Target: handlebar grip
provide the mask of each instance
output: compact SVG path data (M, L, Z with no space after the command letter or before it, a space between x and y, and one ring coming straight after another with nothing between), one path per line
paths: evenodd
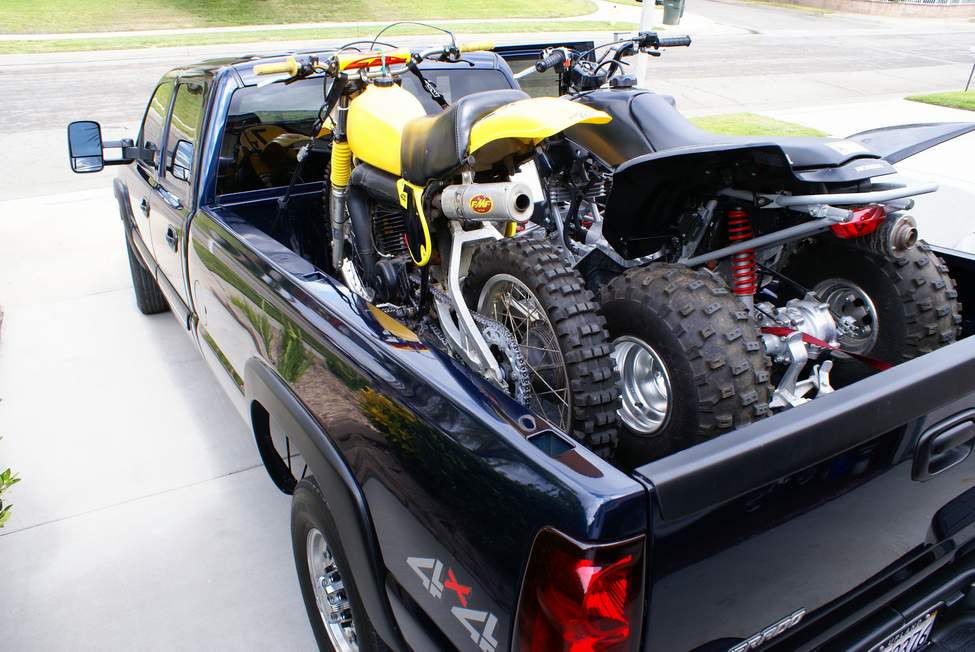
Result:
M289 57L284 61L279 63L267 64L258 64L253 67L253 72L257 75L268 75L282 73L287 73L292 77L298 74L299 68L297 60L293 57Z
M494 49L495 45L494 41L480 41L478 42L474 42L462 43L457 46L460 53L480 51L490 51Z
M565 60L565 51L562 49L556 49L545 57L535 63L535 70L540 73L548 70L564 62Z
M659 39L659 47L687 47L691 45L692 41L690 36L681 36L677 37L667 37Z

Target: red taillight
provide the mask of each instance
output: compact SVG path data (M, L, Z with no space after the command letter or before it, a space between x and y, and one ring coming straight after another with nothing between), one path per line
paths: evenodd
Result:
M643 615L644 537L617 544L590 546L578 543L553 530L544 530L536 538L522 589L516 625L515 649L525 652L629 652L638 648Z
M884 207L880 205L870 205L862 208L853 209L853 217L850 221L832 225L831 229L837 237L844 239L858 238L872 233L882 224L886 217L886 212Z

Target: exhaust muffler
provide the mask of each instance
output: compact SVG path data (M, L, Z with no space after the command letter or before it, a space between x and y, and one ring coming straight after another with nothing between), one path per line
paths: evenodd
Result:
M895 214L889 216L876 230L869 234L851 241L859 248L894 259L902 258L907 252L917 244L919 238L916 220L908 214Z
M501 222L524 222L530 219L534 207L530 189L526 184L518 182L496 182L494 183L477 183L453 185L444 188L440 196L440 208L444 215L449 219Z

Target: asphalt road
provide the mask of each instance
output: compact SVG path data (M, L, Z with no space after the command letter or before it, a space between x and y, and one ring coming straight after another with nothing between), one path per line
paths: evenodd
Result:
M67 168L64 126L72 119L100 120L107 138L132 135L157 78L171 66L251 50L248 46L232 45L106 53L0 56L0 303L5 313L0 348L0 464L13 466L25 480L12 491L13 519L0 534L0 625L5 647L13 650L242 649L311 649L312 643L295 582L288 535L288 501L267 481L245 426L220 392L190 339L168 314L145 318L135 310L109 174L72 175ZM847 128L848 115L871 118L852 104L901 97L907 93L961 87L972 61L967 48L975 43L975 22L955 25L814 14L725 1L690 0L688 10L711 20L712 29L702 30L692 48L673 51L650 63L650 86L674 94L688 112L762 110L834 131ZM939 173L971 177L966 154L956 147ZM262 44L257 49L268 52L325 46L321 43ZM536 39L538 35L503 35L499 41Z

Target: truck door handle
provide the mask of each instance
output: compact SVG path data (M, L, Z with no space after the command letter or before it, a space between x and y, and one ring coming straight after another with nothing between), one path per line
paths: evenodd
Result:
M967 410L928 429L919 438L912 471L912 480L925 481L959 464L969 457L975 447L975 410Z
M150 204L147 198L142 198L140 204L140 208L144 216L148 217L150 210Z
M166 204L171 208L175 210L179 210L182 208L182 204L180 200L177 196L161 187L157 187L156 190Z
M165 237L166 241L171 249L174 251L176 251L178 247L178 235L173 225L169 225L166 230Z

